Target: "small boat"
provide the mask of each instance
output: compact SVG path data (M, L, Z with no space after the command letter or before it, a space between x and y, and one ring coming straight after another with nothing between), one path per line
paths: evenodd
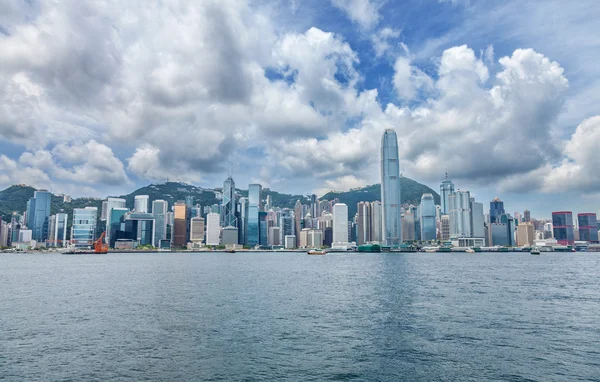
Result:
M540 255L540 251L537 247L533 247L530 252L531 255Z
M316 249L312 249L307 252L308 255L325 255L327 252L323 250Z
M235 253L237 252L233 249L228 249L230 250L225 250L226 253Z
M475 250L471 248L468 248L464 251L467 253L475 253Z

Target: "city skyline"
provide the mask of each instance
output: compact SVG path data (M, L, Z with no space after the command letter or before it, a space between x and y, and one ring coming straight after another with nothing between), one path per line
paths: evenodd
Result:
M549 216L553 210L599 211L600 198L595 149L600 138L600 119L595 105L600 104L596 41L591 41L600 11L594 2L527 2L409 1L401 3L360 0L281 2L246 1L164 2L147 12L125 3L103 8L92 1L81 1L75 11L66 3L10 2L0 19L0 44L5 48L0 59L0 154L0 189L20 182L75 196L117 195L145 184L174 180L215 188L227 170L241 184L259 183L282 192L322 195L325 190L344 190L378 182L378 139L387 128L395 128L399 138L400 164L404 175L436 189L439 181L447 172L457 186L484 202L499 196L516 211L528 209L536 216ZM196 57L215 57L210 63ZM536 20L536 29L524 20ZM89 22L79 23L83 13ZM189 45L185 36L195 36Z

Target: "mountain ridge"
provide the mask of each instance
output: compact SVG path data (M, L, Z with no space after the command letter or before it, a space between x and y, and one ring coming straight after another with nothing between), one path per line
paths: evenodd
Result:
M219 187L210 189L179 182L167 182L158 184L150 184L139 188L127 194L111 196L125 199L127 208L133 208L135 195L149 195L150 204L153 200L160 199L168 201L171 206L177 201L184 200L186 196L194 196L194 204L205 206L220 203L220 199L216 196L223 189ZM22 213L26 208L27 201L32 197L36 189L31 186L21 184L11 186L0 192L0 215L3 219L9 221L13 212ZM380 199L380 185L376 184L343 192L330 191L319 200L331 200L338 198L341 203L346 203L349 208L349 216L353 217L356 210L356 203L363 201L368 202ZM72 209L93 206L99 208L99 215L103 199L87 197L74 198L68 203L63 202L63 197L52 194L51 213L64 212L72 216ZM411 179L403 177L401 183L403 204L418 204L422 193L432 193L437 204L439 204L439 195L430 188ZM298 199L307 204L309 201L309 195L279 193L268 188L263 188L263 199L271 195L272 205L283 208L293 208ZM235 189L242 196L248 196L247 189Z

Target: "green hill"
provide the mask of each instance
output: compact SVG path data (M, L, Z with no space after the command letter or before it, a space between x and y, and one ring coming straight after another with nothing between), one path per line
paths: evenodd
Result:
M154 200L161 199L168 201L170 206L180 200L185 201L187 196L192 196L195 204L203 206L213 205L220 202L216 195L221 189L207 189L179 182L167 182L162 184L152 184L140 188L128 194L117 196L126 199L127 208L133 208L135 195L149 195L150 203ZM35 188L24 185L14 185L0 192L0 214L4 220L9 221L13 211L21 213L26 210L27 201L33 196ZM337 198L348 205L351 218L356 212L356 206L358 202L380 200L380 185L377 184L365 187L344 192L329 192L320 199L331 200ZM402 204L418 204L423 193L433 193L436 204L439 204L439 195L428 187L408 178L401 178ZM61 196L52 195L51 213L64 212L72 216L73 208L82 208L88 206L97 206L100 215L102 200L98 198L75 198L69 203L64 203ZM296 201L300 200L305 204L309 202L308 195L294 195L280 193L266 188L262 190L264 200L270 194L274 206L285 208L293 208ZM247 196L248 190L237 189L238 193L243 196Z
M349 218L353 218L357 211L357 203L362 202L371 202L377 200L381 201L381 187L379 183L361 188L353 189L346 192L329 192L320 199L331 200L338 198L340 202L348 205ZM435 204L440 205L440 196L431 188L406 177L401 177L401 204L406 205L411 204L416 205L420 204L421 196L426 193L433 193Z

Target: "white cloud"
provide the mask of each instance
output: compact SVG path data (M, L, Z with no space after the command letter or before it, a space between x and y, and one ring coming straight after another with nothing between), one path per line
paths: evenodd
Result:
M390 50L394 51L394 46L389 41L399 37L401 32L398 30L386 27L379 30L371 36L371 40L377 57L381 57ZM406 45L402 43L398 44L406 50Z
M368 29L376 25L380 17L378 10L379 6L378 4L371 0L331 0L334 6L344 11L352 21L356 22L362 27Z
M430 91L433 87L433 80L425 73L415 66L411 65L410 59L405 57L398 57L395 62L394 67L394 71L393 82L395 90L400 98L408 101L413 99L417 96L419 91Z

